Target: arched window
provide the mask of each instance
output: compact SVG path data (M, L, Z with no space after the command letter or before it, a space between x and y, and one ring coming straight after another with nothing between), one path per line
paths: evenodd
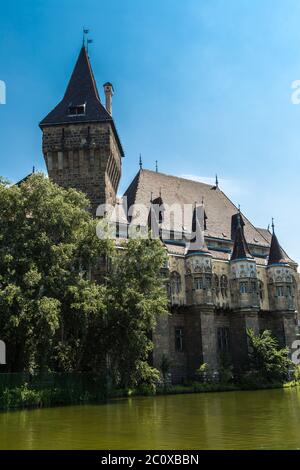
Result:
M198 276L194 278L194 289L196 290L200 290L204 288L203 278L202 276Z
M217 274L214 274L213 277L213 288L215 289L216 295L219 295L219 278Z
M284 297L284 287L281 285L277 286L276 287L276 296L279 297Z
M248 291L248 283L245 281L241 281L240 284L240 293L242 294L246 294Z
M205 274L205 288L210 290L212 287L212 278L211 274Z
M171 278L170 282L171 288L171 294L173 295L177 295L180 293L181 287L181 278L179 273L175 271L171 273Z
M220 280L221 292L221 293L223 297L227 297L228 293L228 280L226 275L222 275Z
M262 281L260 279L258 283L259 294L260 300L263 301L264 299L264 285Z

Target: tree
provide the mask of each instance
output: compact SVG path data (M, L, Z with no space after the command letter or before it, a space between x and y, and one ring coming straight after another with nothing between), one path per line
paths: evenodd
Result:
M148 365L149 357L153 348L152 332L155 327L158 316L166 314L168 302L163 279L160 274L166 259L165 250L160 241L148 239L130 239L122 248L116 252L112 262L112 269L108 279L108 314L107 318L110 350L111 370L115 372L114 380L124 387L135 386L142 382L150 383L159 380L159 372Z
M0 180L0 323L1 339L7 343L8 371L58 370L80 370L91 367L91 362L96 368L95 359L88 354L89 349L88 342L95 329L104 328L106 288L91 281L89 277L90 270L98 263L101 256L106 256L113 251L112 244L106 240L99 240L96 236L95 222L87 211L88 201L84 195L72 189L67 190L57 186L41 174L34 174L18 185L9 186L4 180ZM103 364L104 358L100 357L98 362Z
M259 374L261 378L269 382L274 382L278 381L282 382L288 379L289 375L289 371L293 368L293 364L288 355L289 351L288 348L280 348L278 341L274 338L269 330L265 330L260 335L255 335L253 329L248 329L247 332L250 350L249 359L251 370Z

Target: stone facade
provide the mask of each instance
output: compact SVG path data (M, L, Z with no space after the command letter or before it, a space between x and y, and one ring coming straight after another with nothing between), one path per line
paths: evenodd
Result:
M160 234L168 253L167 282L170 310L169 315L159 319L157 327L153 333L154 347L152 362L159 369L163 354L167 355L172 361L171 376L175 383L194 377L197 368L205 362L212 370L217 371L225 357L229 358L238 372L247 365L248 350L247 329L251 328L257 333L268 328L277 336L281 344L291 348L297 332L297 311L299 303L299 277L296 263L291 260L281 248L273 230L273 235L267 230L257 228L250 223L218 187L218 180L214 186L141 169L124 193L129 209L136 204L136 210L126 214L119 226L121 237L125 237L133 220L139 229L148 231L148 220L155 200L161 207L158 218ZM105 83L106 109L101 103L86 49L83 46L63 99L46 117L40 124L43 134L43 152L50 178L62 187L79 189L87 195L93 215L100 204L117 204L116 196L121 174L122 147L111 115L113 87L109 82ZM165 209L166 205L184 206L194 204L193 216L188 216L183 223L179 217L175 222ZM191 251L187 235L199 226L203 228L199 250ZM198 220L198 212L203 215L203 220ZM169 232L169 239L162 236Z
M170 316L159 323L154 336L155 348L153 357L154 365L158 367L162 354L168 354L172 363L172 378L175 383L194 377L196 369L204 362L213 370L219 370L225 353L237 371L241 371L247 364L248 352L247 329L252 328L257 335L265 329L270 329L282 345L291 348L297 334L297 317L296 312L298 281L298 274L295 267L285 266L269 267L265 265L257 265L255 261L244 260L235 262L225 262L202 254L191 256L184 254L175 256L169 253L169 276L168 289L170 301ZM270 271L276 274L281 287L284 279L288 281L285 292L279 289L276 294L272 281L270 289ZM177 340L180 333L181 342Z
M121 155L113 132L110 123L79 123L43 127L43 152L50 178L56 183L66 188L75 188L85 193L91 202L91 209L94 215L99 204L116 204L116 194L121 174Z

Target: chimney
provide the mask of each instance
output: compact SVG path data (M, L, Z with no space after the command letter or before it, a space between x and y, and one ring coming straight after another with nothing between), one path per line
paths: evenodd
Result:
M112 84L108 82L107 82L103 85L106 99L106 109L111 116L112 114L112 97L114 93L114 89Z

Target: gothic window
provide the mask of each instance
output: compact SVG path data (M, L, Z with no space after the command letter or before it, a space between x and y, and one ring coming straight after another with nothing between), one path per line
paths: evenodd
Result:
M241 282L240 283L240 293L242 294L246 294L247 292L247 282L243 281Z
M204 285L203 287L203 280L202 275L200 278L199 276L194 279L194 288L195 290L199 290L203 289Z
M175 328L175 350L178 352L182 352L183 350L183 329L181 328Z
M69 106L68 111L68 115L71 116L81 115L85 115L85 104L81 104L83 105L74 105L76 106L71 105Z
M206 274L205 277L205 286L207 289L211 289L212 285L212 278L210 274Z
M287 296L290 297L292 297L292 285L290 284L289 283L286 287Z
M223 297L227 297L228 284L228 280L226 275L222 275L221 278L220 283L221 289L221 293Z
M264 285L262 281L259 281L259 296L261 301L265 300L264 299Z
M74 168L78 169L79 167L79 155L78 151L74 151L73 156L73 164Z
M256 281L251 281L251 291L252 293L256 293L257 291L257 285Z
M283 297L284 295L284 290L283 286L276 286L276 296L279 297Z
M214 274L213 277L213 286L215 290L217 295L219 294L219 278L217 274Z
M174 271L171 275L171 294L173 295L177 295L180 293L181 287L181 280L180 275L178 272Z
M218 345L218 349L220 353L228 353L230 349L229 336L229 328L225 327L219 327L217 330L217 337Z
M171 291L170 282L166 282L165 286L166 286L167 295L170 296L171 296Z

